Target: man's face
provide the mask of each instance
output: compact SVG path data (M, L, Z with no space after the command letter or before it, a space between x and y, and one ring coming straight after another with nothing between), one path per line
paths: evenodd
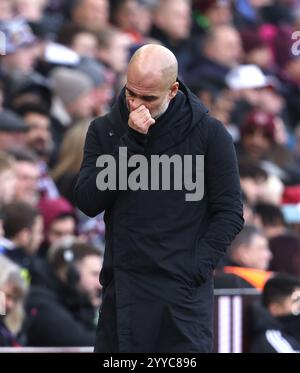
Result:
M29 130L26 134L26 142L29 148L33 149L38 155L48 155L51 150L52 144L52 138L50 130L50 121L48 117L41 114L35 113L29 113L24 117L25 123L29 126Z
M177 92L178 87L176 82L172 86L168 86L160 80L155 79L147 81L148 80L139 81L134 74L134 72L130 70L128 73L128 77L126 87L126 98L127 106L130 107L129 100L131 103L131 107L135 110L143 104L149 111L153 119L156 119L166 111L170 102L172 92Z
M107 0L84 0L81 5L77 7L74 14L74 18L75 22L81 25L85 26L94 31L100 31L107 25L109 16L109 4Z
M118 33L112 38L109 49L107 51L107 60L104 62L107 62L115 72L120 73L124 73L126 70L128 64L130 40L126 34L122 33Z
M51 225L48 232L47 239L50 245L51 245L62 239L66 237L74 236L76 226L74 218L70 216L66 216L66 217L61 218L54 221Z
M97 39L92 33L82 32L78 34L77 34L73 41L72 48L73 50L81 56L93 58L95 58L97 49Z
M254 235L249 245L244 246L242 255L243 259L243 263L242 264L248 267L263 270L267 270L270 262L272 258L272 254L269 248L267 239L260 235Z
M67 109L72 118L76 120L90 119L93 115L93 109L94 103L93 98L92 91L90 92L85 94L71 103L67 105Z
M173 40L183 40L187 39L190 35L191 29L191 9L189 3L186 1L181 0L179 1L171 1L169 0L165 6L163 7L163 11L157 15L158 19L158 26L162 28Z
M10 71L16 70L25 73L31 73L34 68L38 55L38 50L37 46L33 45L34 46L30 46L18 49L15 53L5 56L5 58L7 61L7 65Z
M78 289L82 292L88 295L91 301L94 306L100 306L100 294L101 286L99 282L99 277L103 262L101 256L91 255L84 258L79 262L75 264L79 272L80 276L80 280L78 285Z
M249 155L252 160L260 160L266 155L268 151L270 151L272 145L272 141L269 135L262 130L260 129L254 129L254 130L245 134L244 135L242 139L243 146L245 150L245 152Z
M277 302L270 304L269 309L272 315L276 317L283 316L291 315L291 314L295 315L299 315L300 313L300 288L296 288L291 295Z
M241 185L242 188L246 195L248 200L249 200L250 204L254 205L256 203L261 200L261 196L265 193L264 192L266 185L266 180L262 178L245 177L241 177L240 181Z
M233 68L239 64L242 56L243 51L242 46L241 39L237 31L229 29L223 29L225 30L220 30L216 34L214 39L208 47L209 53L209 57L214 60L223 65L229 68Z
M15 166L16 178L16 197L18 200L26 202L32 205L36 204L38 200L38 186L39 170L38 165L30 162L22 161L17 161Z
M5 295L5 311L6 315L8 315L13 311L17 304L22 298L23 297L20 290L15 284L11 282L8 282L4 284L4 285L1 289L1 290Z

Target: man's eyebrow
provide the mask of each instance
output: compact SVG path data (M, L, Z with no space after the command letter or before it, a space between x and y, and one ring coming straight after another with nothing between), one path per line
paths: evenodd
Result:
M151 96L153 95L147 96L140 96L136 94L132 91L126 86L125 89L126 87L126 89L129 93L130 94L134 96L138 96L142 99L149 100L154 100L158 98L157 96Z

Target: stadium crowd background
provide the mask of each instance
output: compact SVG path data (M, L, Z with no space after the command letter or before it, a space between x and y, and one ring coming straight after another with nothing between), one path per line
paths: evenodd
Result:
M72 191L81 162L85 135L91 119L108 112L124 84L127 64L130 57L139 46L149 43L160 43L173 50L179 62L180 77L208 108L211 114L221 121L233 137L237 150L243 195L245 227L228 250L228 255L215 271L215 288L236 289L253 288L263 292L262 301L253 308L253 316L251 350L278 352L300 351L300 76L300 48L295 31L300 31L300 0L293 0L28 0L0 0L0 290L5 296L6 315L0 316L0 346L93 346L98 310L101 300L101 288L98 281L103 256L105 228L102 215L92 220L74 208Z

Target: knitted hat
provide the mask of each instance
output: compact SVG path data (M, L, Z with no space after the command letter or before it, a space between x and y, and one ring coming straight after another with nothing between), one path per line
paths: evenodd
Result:
M249 113L241 129L242 136L244 136L258 129L262 130L273 142L275 138L275 128L276 130L275 118L274 116L270 114L260 110L253 110L253 111Z
M93 88L93 83L90 77L84 73L77 70L70 69L66 68L56 68L52 73L53 90L55 94L62 100L65 105L67 105L75 101L81 97L89 93Z
M43 217L44 224L44 228L46 232L48 231L51 225L55 220L60 218L60 217L68 215L70 216L74 216L74 219L76 219L75 214L75 210L73 206L64 198L60 197L56 199L41 199L40 203L39 204L39 208Z

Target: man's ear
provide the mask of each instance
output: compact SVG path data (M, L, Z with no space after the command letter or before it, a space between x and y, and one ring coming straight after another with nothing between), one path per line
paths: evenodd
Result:
M171 87L170 96L171 101L177 94L179 89L179 82L175 82Z

